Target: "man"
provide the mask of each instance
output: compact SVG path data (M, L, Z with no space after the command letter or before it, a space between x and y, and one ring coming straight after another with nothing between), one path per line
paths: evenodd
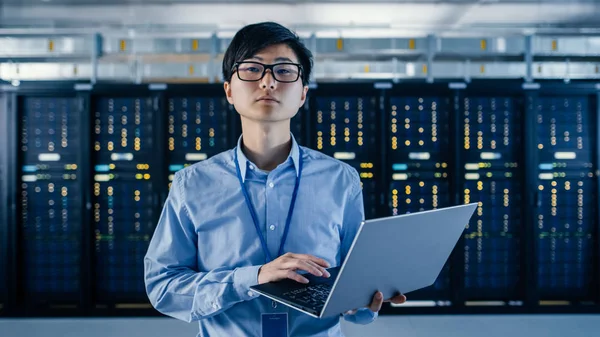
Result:
M305 102L312 65L312 55L292 32L276 23L261 23L244 27L235 36L225 54L223 62L224 89L227 99L241 116L242 132L237 147L177 172L145 259L145 279L149 298L156 309L165 314L188 322L199 321L200 336L261 336L263 330L277 336L342 336L338 317L322 319L316 319L251 292L250 286L287 278L306 283L301 271L328 278L327 268L341 265L364 217L362 192L359 177L355 169L322 153L299 146L290 131L290 120ZM344 318L352 323L365 324L374 321L383 301L379 291L370 306L344 313ZM263 313L283 318L289 323L272 327ZM405 297L401 295L390 300L396 303L404 303Z

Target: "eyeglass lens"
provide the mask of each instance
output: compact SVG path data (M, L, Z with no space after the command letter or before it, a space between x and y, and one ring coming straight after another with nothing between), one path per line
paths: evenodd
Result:
M276 64L272 66L272 74L277 81L284 82L295 82L299 77L300 70L298 65L294 64L284 64ZM237 68L238 74L241 80L250 81L256 81L260 80L265 72L265 66L259 63L255 63L241 62Z

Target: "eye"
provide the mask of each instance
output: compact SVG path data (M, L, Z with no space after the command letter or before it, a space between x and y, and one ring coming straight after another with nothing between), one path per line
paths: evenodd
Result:
M240 69L241 71L250 72L258 72L262 71L257 67L251 66L246 66L248 67L244 67Z
M288 74L291 72L287 69L278 69L277 72L279 74Z

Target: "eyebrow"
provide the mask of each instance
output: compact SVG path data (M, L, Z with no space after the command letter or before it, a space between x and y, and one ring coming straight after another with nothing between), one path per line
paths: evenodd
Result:
M273 61L278 62L288 62L295 63L292 60L286 57L278 57ZM249 59L255 59L259 61L264 61L264 59L258 56L254 56Z

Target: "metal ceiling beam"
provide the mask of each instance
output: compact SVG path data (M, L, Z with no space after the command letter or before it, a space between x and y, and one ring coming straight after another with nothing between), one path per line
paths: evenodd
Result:
M258 0L105 0L101 3L108 5L163 4L251 4L255 3L259 4L274 3L284 4L289 3L334 3L338 4L349 3L369 3L424 4L471 4L481 2L491 4L495 4L499 3L506 4L564 4L565 0L373 0L369 1L365 0L270 0L272 1ZM43 5L47 6L60 5L78 6L97 5L98 0L50 0ZM21 6L40 5L40 0L4 0L5 4L13 6ZM595 3L597 0L579 0L575 1L571 1L574 5L586 3Z

